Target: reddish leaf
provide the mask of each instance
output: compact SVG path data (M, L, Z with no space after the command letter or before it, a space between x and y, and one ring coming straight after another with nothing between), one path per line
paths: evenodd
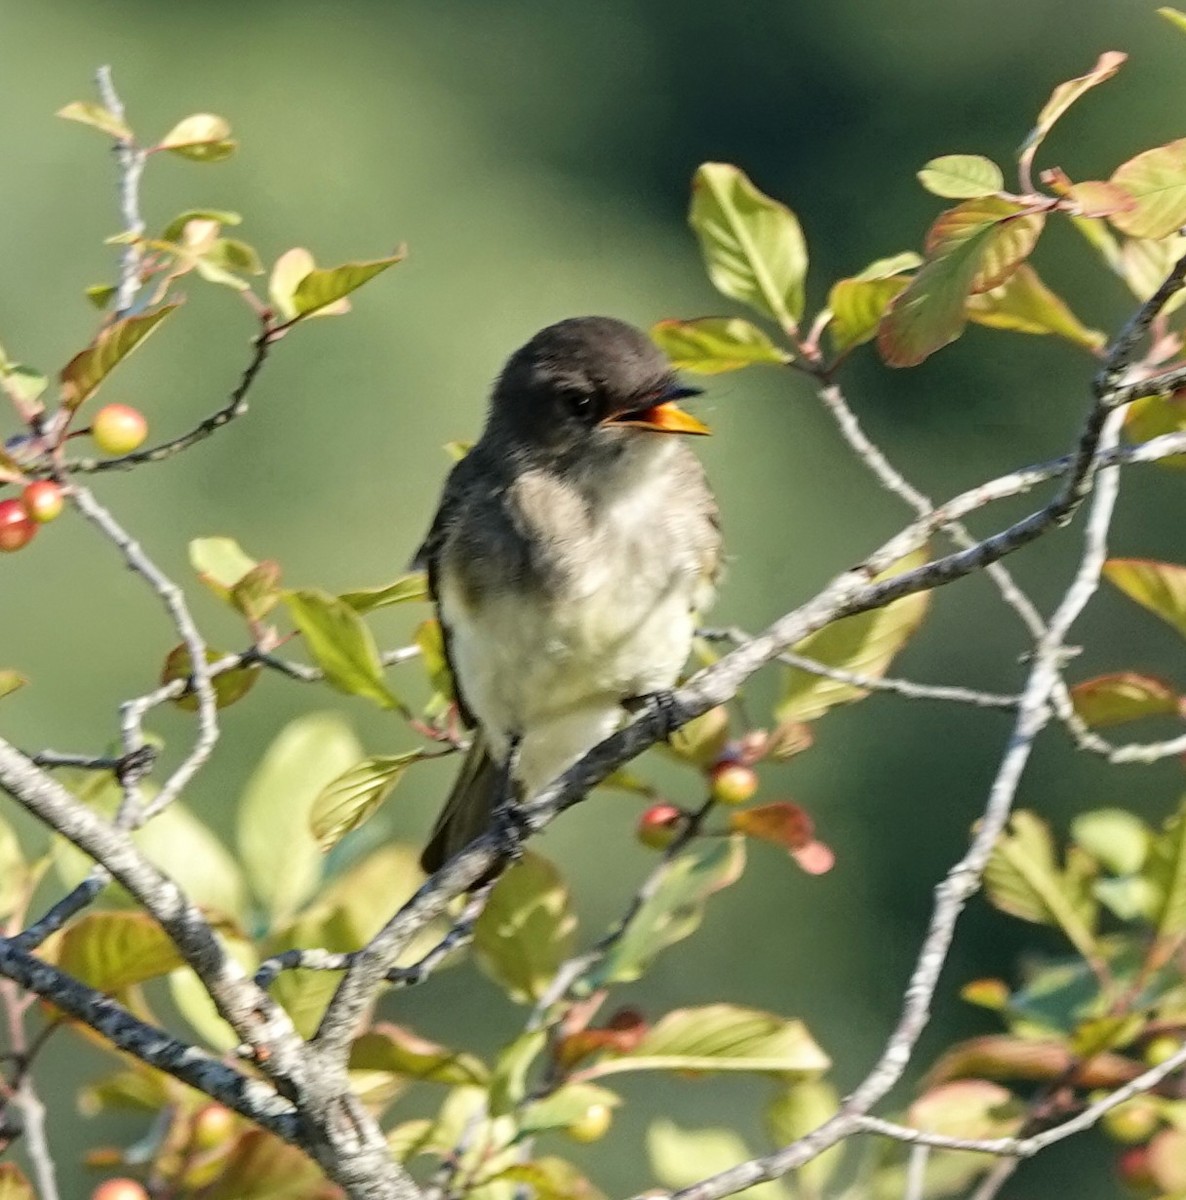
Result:
M906 288L896 297L878 335L878 347L885 362L892 366L915 366L943 346L958 338L966 324L965 305L970 294L999 286L1032 250L1045 220L1040 214L1027 213L1024 205L994 196L968 201L940 215L927 236L927 262Z
M1037 149L1055 123L1073 103L1089 90L1113 76L1128 58L1123 52L1109 51L1102 54L1090 72L1058 85L1039 113L1036 124L1024 143L1020 159L1023 170L1031 163Z
M1133 196L1124 188L1113 182L1101 181L1086 181L1068 186L1065 196L1078 206L1078 215L1085 217L1099 218L1132 212L1137 208L1137 203Z
M991 234L981 250L980 267L973 279L971 290L977 293L998 286L1032 252L1044 225L1044 214L1027 213L1023 204L990 196L971 200L941 214L929 230L924 249L929 260L960 250L986 226Z
M74 357L62 370L60 375L63 404L69 409L74 410L95 391L115 366L126 357L166 318L178 307L178 303L171 303L152 312L122 319L104 328L89 346Z
M1100 727L1119 724L1149 716L1175 714L1179 707L1179 698L1174 688L1162 679L1133 672L1119 672L1098 677L1075 685L1071 690L1075 711L1089 725Z

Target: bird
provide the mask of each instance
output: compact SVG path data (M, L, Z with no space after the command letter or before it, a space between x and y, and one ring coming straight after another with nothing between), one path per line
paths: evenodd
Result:
M420 859L429 875L491 827L501 806L525 802L610 734L642 703L670 696L691 649L698 616L714 599L722 558L719 510L700 461L682 435L707 435L708 427L677 404L701 390L684 384L646 333L610 316L566 318L543 329L510 356L492 388L484 431L446 479L437 511L414 563L427 571L428 590L437 612L460 720L474 732L464 761Z

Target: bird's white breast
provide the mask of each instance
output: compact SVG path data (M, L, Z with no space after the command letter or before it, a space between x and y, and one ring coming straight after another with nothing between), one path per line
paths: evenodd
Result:
M669 475L647 461L625 464L618 476L608 480L593 521L568 531L556 506L538 509L561 521L553 536L574 538L568 549L581 563L557 595L538 591L496 591L468 600L444 577L438 590L441 615L450 632L450 652L466 702L483 728L496 758L504 759L511 736L520 735L518 776L530 795L619 726L624 699L672 687L686 659L694 632L695 612L711 598L711 584L700 546L685 525L706 517L672 506ZM523 488L546 487L548 482L524 477Z

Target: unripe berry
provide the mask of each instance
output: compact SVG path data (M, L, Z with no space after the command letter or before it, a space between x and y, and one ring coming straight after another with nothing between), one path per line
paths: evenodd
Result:
M27 485L22 492L21 500L24 510L31 519L39 523L49 522L59 516L64 506L64 500L61 487L53 480L37 480Z
M1159 1066L1179 1052L1183 1048L1183 1043L1179 1038L1169 1034L1162 1034L1150 1040L1144 1048L1142 1057L1149 1066Z
M565 1132L574 1140L581 1143L591 1143L601 1139L608 1130L612 1120L612 1111L609 1105L602 1103L593 1103L586 1111L584 1115L566 1127Z
M101 1183L92 1191L91 1200L149 1200L148 1193L140 1183L129 1178L112 1178Z
M657 850L662 850L669 846L678 834L684 818L683 812L677 807L668 803L659 803L651 806L642 813L636 827L636 838L644 845Z
M212 1103L202 1107L194 1116L191 1133L191 1142L196 1149L205 1150L216 1148L225 1142L233 1133L236 1125L235 1114L222 1104Z
M37 530L37 524L29 515L21 501L13 498L0 501L0 552L11 552L21 549L31 541Z
M754 796L759 786L758 777L752 768L740 762L726 761L717 764L709 773L710 794L717 803L732 806L743 804Z
M113 455L125 455L137 449L146 439L148 430L147 422L142 413L130 406L114 403L106 406L98 411L92 421L91 434L96 444L103 452Z
M1118 1105L1103 1115L1101 1125L1105 1132L1116 1141L1126 1144L1144 1143L1152 1136L1161 1122L1157 1106L1148 1097L1135 1097Z

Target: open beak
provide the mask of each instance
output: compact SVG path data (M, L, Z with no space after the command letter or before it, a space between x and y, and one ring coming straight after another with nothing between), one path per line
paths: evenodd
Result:
M701 394L701 389L674 383L656 398L657 402L645 408L614 415L605 421L606 425L647 429L659 432L707 435L711 432L709 427L679 407L677 400Z

